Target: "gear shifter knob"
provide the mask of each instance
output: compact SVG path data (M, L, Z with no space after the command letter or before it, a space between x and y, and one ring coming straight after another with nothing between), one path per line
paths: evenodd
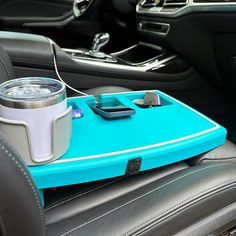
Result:
M97 34L96 34L93 41L91 50L94 51L99 51L109 42L110 36L108 33L99 33Z

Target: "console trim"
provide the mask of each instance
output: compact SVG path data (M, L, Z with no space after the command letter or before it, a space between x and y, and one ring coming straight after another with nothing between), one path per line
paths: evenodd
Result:
M71 56L71 59L77 63L87 66L97 66L103 68L115 69L120 70L125 70L137 72L151 72L160 68L165 67L166 63L178 57L178 55L169 53L165 51L162 47L148 43L140 42L136 44L122 50L106 55L106 58L94 58L87 56L88 49L73 49L63 48L62 50ZM141 62L135 63L130 62L126 61L118 57L122 54L134 48L139 46L139 45L148 47L159 51L159 54ZM160 24L163 25L170 25L168 24Z
M155 69L156 70L164 66L165 63L177 57L177 55L173 55L161 60L159 60L157 59L152 62L148 62L144 64L140 65L141 64L132 66L130 65L123 65L114 63L102 62L96 61L92 61L81 59L72 59L79 63L81 64L88 65L95 65L103 68L107 68L124 70L137 71L145 72L152 71L154 67Z

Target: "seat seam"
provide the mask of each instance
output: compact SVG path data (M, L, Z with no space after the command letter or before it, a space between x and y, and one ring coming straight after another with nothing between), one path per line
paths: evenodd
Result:
M68 198L66 200L56 203L56 204L45 209L45 212L47 212L57 207L68 203L72 201L73 200L77 199L88 194L97 191L95 190L99 190L112 184L118 182L123 179L127 177L126 176L122 176L122 177L107 183L99 186L97 186L88 190L77 195L72 196L74 197Z
M1 64L2 64L6 71L9 78L10 79L14 79L12 78L11 77L10 71L9 71L7 66L4 61L5 60L2 60L1 56L0 58Z
M22 63L22 61L25 62L33 62L37 63L42 64L42 61L43 60L38 60L35 58L24 58L11 56L12 62L13 60L16 64L18 61L19 60L21 60ZM51 62L43 61L43 63L44 63L48 65L52 65L52 63Z
M2 220L3 225L4 229L3 228L4 232L3 230L3 236L6 235L8 235L8 231L9 231L6 219L5 215L0 213L0 217Z
M144 232L136 232L136 233L133 231L135 231L150 223L155 225L154 227L156 226L163 222L164 221L158 222L160 223L155 224L155 220L170 212L177 209L190 201L196 199L200 196L200 197L204 197L204 193L208 193L207 192L212 190L213 191L219 189L220 187L225 188L230 185L234 185L230 188L234 188L236 183L235 178L234 178L217 185L216 185L201 192L192 196L193 197L188 198L181 202L166 210L160 214L157 215L153 217L139 225L130 230L120 236L128 236L132 234L133 233L136 235L141 235L147 231L153 228L153 227L150 227L146 229L144 229ZM187 207L192 207L196 202L196 200L192 205L191 205ZM219 194L220 193L213 193L211 196ZM180 210L178 213L183 211L184 210ZM198 200L197 202L199 202Z
M233 157L219 158L221 159L217 158L212 158L208 157L202 158L199 162L199 164L203 163L205 161L220 161L218 162L223 161L227 161L231 160L236 159L236 156L231 156Z
M1 138L2 143L0 143L0 146L3 151L7 154L15 165L22 173L26 179L28 184L28 185L33 192L38 208L40 212L40 215L43 232L43 235L45 235L46 231L44 223L43 211L41 206L39 196L38 198L37 190L36 190L32 181L29 175L22 165L21 164L15 157L17 156L14 150L10 147L8 148L11 150L8 150L4 144L7 145L7 143L2 139ZM9 152L11 151L12 153Z
M95 218L80 225L70 230L65 232L62 234L60 234L60 236L64 236L68 235L73 232L78 230L83 227L100 219L118 210L125 206L126 206L138 200L150 195L158 190L167 186L177 181L178 180L183 179L183 178L198 172L200 172L207 169L220 166L224 166L231 165L228 163L223 163L225 164L220 164L209 166L206 167L199 170L196 170L192 172L186 174L164 184L148 192L121 205Z

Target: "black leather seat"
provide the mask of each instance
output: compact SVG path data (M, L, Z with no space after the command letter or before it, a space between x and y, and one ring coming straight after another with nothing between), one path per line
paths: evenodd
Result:
M0 138L0 229L0 234L10 236L22 235L27 236L50 235L58 235L62 236L71 235L85 236L146 235L215 235L235 226L236 216L236 165L229 162L215 162L202 164L191 167L184 162L146 172L135 176L123 177L89 184L60 188L56 191L48 189L45 195L46 205L44 209L41 204L39 194L29 173L19 157L4 140ZM236 155L234 148L233 153L228 153L231 157ZM224 148L228 149L228 142Z

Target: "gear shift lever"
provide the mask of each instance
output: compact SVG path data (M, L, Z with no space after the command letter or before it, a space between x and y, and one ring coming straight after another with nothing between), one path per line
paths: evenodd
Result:
M104 58L106 57L105 53L101 52L100 50L109 42L110 36L108 33L99 33L95 35L92 45L90 53L90 55L96 58Z
M92 46L91 50L94 51L100 51L100 49L102 49L108 42L110 38L110 35L107 33L99 33L95 35Z

